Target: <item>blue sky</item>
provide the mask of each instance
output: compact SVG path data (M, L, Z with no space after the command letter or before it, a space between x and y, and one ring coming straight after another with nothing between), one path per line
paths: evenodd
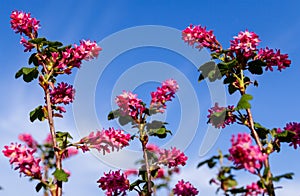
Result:
M27 64L28 54L24 53L22 46L18 44L20 37L10 29L9 16L13 10L22 10L28 12L41 21L42 27L39 32L40 36L44 36L51 40L58 40L66 44L78 43L82 39L90 39L102 43L107 38L122 30L143 25L158 25L180 30L184 29L188 24L201 24L214 31L217 38L225 47L229 46L229 40L239 32L246 29L256 32L260 37L262 47L280 48L283 53L288 53L292 63L291 67L281 72L274 71L255 78L259 81L259 88L249 88L255 99L252 101L254 118L262 124L270 128L277 127L283 127L285 123L293 121L300 122L298 101L300 97L300 66L299 48L300 18L298 11L300 5L298 1L247 1L154 1L128 0L111 2L94 0L80 1L64 0L66 1L32 1L26 3L19 1L2 1L0 7L0 23L1 27L0 46L1 65L0 70L1 75L0 130L2 134L0 141L0 147L17 140L18 134L28 132L38 139L44 138L47 133L46 123L29 123L28 113L43 101L42 90L34 83L26 84L21 80L14 80L15 72L22 66ZM158 69L151 80L151 74L139 73L142 79L147 77L147 82L138 85L136 89L128 89L140 94L141 98L149 101L148 92L153 91L158 84L157 75L166 79L173 77L188 79L195 91L200 113L196 114L197 109L189 111L191 118L199 114L198 128L196 134L185 151L190 157L188 164L179 177L183 177L197 186L201 195L213 195L215 188L208 186L208 181L215 173L204 168L199 170L195 169L197 163L204 158L213 155L217 149L230 146L229 140L232 133L248 131L242 127L234 126L224 129L210 151L201 157L198 150L208 128L206 121L207 109L212 105L207 83L197 84L198 74L194 65L187 59L173 51L155 47L144 47L130 50L118 55L109 63L99 79L93 92L95 101L93 105L98 121L93 124L87 120L87 130L78 130L78 123L74 113L74 108L70 107L64 119L56 121L59 130L70 130L75 139L79 139L81 133L99 128L99 123L105 127L118 124L106 121L106 116L110 109L115 107L112 103L114 93L111 89L115 87L130 85L125 82L115 82L126 75L122 75L132 68L144 62L153 62L153 68L160 64L156 62L168 63L172 68L170 72ZM105 164L95 156L88 154L83 154L66 161L65 166L73 173L69 183L65 185L65 195L101 195L102 193L97 187L96 181L103 172L111 168L111 165ZM296 185L300 183L300 170L297 164L300 160L298 151L284 146L283 153L273 156L271 166L277 174L295 171L295 180L281 182L285 189L278 191L278 195L296 195L298 189ZM33 183L24 178L19 178L19 174L11 169L6 158L0 155L0 184L4 189L0 193L4 195L16 195L27 192L25 195L42 195L35 193ZM180 95L170 105L166 116L160 116L167 119L170 129L176 130L180 122ZM111 47L121 48L125 43L131 43L132 36L128 35ZM238 96L226 96L227 103L233 104L237 103ZM105 57L100 55L95 63L87 63L82 66L95 66ZM69 83L74 83L76 74L65 78ZM158 144L167 143L172 138L168 138ZM246 182L247 176L241 176L242 182ZM164 39L157 33L157 40ZM144 36L145 40L149 38L147 32ZM84 102L76 103L83 106ZM183 94L183 100L188 96ZM90 119L88 114L84 119ZM181 38L179 33L177 42ZM196 50L190 49L193 54ZM183 48L187 46L182 42ZM103 46L103 55L105 50Z

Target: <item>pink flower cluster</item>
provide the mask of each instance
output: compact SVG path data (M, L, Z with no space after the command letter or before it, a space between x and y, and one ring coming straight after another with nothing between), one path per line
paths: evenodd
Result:
M223 107L219 107L218 103L215 103L215 106L208 110L209 113L207 117L209 118L208 123L212 124L214 127L219 128L225 128L227 124L228 125L232 124L237 121L236 120L234 113L233 115L234 107L235 106L228 106L227 108Z
M91 60L97 57L102 49L98 46L96 42L93 42L89 40L81 40L80 43L80 45L74 45L74 57L78 59L87 60Z
M10 16L11 20L10 22L11 26L12 29L17 33L24 34L30 38L31 39L35 38L37 35L37 30L40 28L39 23L35 18L32 18L30 13L26 13L21 11L13 11Z
M137 119L139 114L140 116L145 110L146 109L141 99L138 99L136 94L134 94L130 92L123 91L123 92L121 95L117 96L115 100L117 104L119 107L121 115L124 116L128 115L132 117L133 119Z
M243 168L247 170L252 173L256 173L255 172L256 169L260 169L262 164L260 164L268 158L267 154L262 153L258 146L256 145L252 145L251 146L252 142L250 134L245 133L241 133L239 134L238 134L237 138L233 135L231 139L232 146L229 150L230 155L228 159L232 161L239 168Z
M256 196L264 193L265 192L263 188L262 190L261 186L260 188L257 183L252 183L251 185L247 185L246 188L247 192L246 192L245 196Z
M92 148L96 148L99 152L103 150L103 154L108 153L115 150L115 148L118 150L129 145L129 142L131 138L130 134L125 134L123 130L115 130L114 128L110 128L107 130L97 131L96 133L92 132L87 136L81 139L79 143L84 144L84 145L79 147L84 151L82 152L88 151Z
M159 154L158 163L170 167L168 168L175 167L176 167L180 165L184 166L185 165L188 158L185 154L175 147L171 147L171 149L170 150L164 149L160 150Z
M51 101L52 104L60 104L62 103L66 105L73 102L75 94L75 90L72 85L66 84L68 83L60 82L62 83L58 83L58 84L54 89L50 91Z
M184 180L180 180L182 181L178 181L178 183L176 184L174 189L173 190L174 195L181 196L193 196L198 195L199 192L198 191L190 182L184 182Z
M219 43L216 39L215 35L214 35L212 30L207 31L206 28L207 27L195 26L191 25L182 31L182 39L190 45L199 44L195 47L200 49L204 47L208 48L212 51L219 51L221 48Z
M157 87L157 89L155 92L151 92L151 97L152 97L150 106L156 109L160 112L163 113L165 108L166 108L166 103L167 101L171 101L174 96L174 94L178 91L179 87L179 86L176 80L172 79L170 79L163 82L161 87Z
M234 36L234 40L231 40L230 50L236 53L238 55L236 56L242 55L247 59L248 59L255 56L257 50L256 46L257 47L260 41L258 37L258 35L253 32L250 32L247 30L243 32L241 32L237 35L239 36Z
M30 51L29 52L35 47L35 46L29 42L23 37L21 37L20 44L21 44L25 47L24 52Z
M72 47L66 48L65 51L61 52L62 53L56 52L52 52L50 57L49 58L46 54L42 57L47 64L49 63L53 65L57 73L62 73L71 74L71 72L72 68L77 67L75 68L80 68L82 59L83 60L90 60L97 57L102 49L98 46L96 42L93 42L89 40L81 40L79 45L74 44L74 46Z
M21 174L22 173L28 176L37 179L41 179L41 168L38 163L42 160L33 156L33 155L36 151L37 150L29 149L25 146L21 146L21 144L13 144L12 142L10 146L4 146L5 149L2 151L4 155L10 159L9 161L11 165L15 166L15 170L19 169Z
M290 122L289 124L288 122L284 128L284 130L287 130L293 132L294 134L292 138L289 138L291 143L289 145L294 147L296 150L299 145L300 147L300 123L294 122ZM283 131L280 129L281 128L277 129L277 133L281 133Z
M38 144L36 140L34 140L34 138L30 135L32 134L22 133L24 134L20 134L18 137L19 140L25 142L28 147L33 149L37 149Z
M277 66L279 71L280 71L285 68L290 66L291 62L292 61L288 59L288 54L281 54L279 49L274 52L274 50L273 49L269 49L267 46L265 49L260 49L256 58L266 62L266 70L274 71L273 70L273 66Z
M99 188L103 189L101 190L106 190L106 194L107 196L122 195L122 196L126 195L126 191L129 189L130 185L129 180L128 180L126 175L121 173L119 169L118 171L111 171L108 173L104 173L104 176L100 178L97 182L98 184L99 182Z

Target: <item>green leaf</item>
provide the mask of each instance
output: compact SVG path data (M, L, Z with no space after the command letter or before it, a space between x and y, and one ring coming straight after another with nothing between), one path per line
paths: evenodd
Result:
M39 73L38 72L37 67L32 68L25 67L21 68L15 75L15 78L18 78L23 75L23 80L26 82L30 82L35 79L37 78Z
M45 118L45 114L42 106L41 105L39 106L32 111L30 113L30 121L33 122L37 119L41 121L43 121Z
M205 164L207 164L209 168L213 168L216 164L216 161L213 160L218 160L222 157L220 156L212 156L212 157L204 161L200 162L197 166L197 168L198 168L204 165Z
M36 39L32 39L27 42L29 42L33 44L40 44L45 41L47 41L46 38L34 38Z
M69 139L73 139L69 132L56 132L56 138L58 145L59 148L61 149L65 149L67 148L69 143L71 143L67 140Z
M157 121L155 120L150 123L147 123L146 126L147 131L150 136L155 136L160 138L164 138L167 136L167 132L168 133L172 134L171 131L166 129L165 124L168 124L166 123L161 121Z
M61 138L65 137L68 138L73 139L69 132L61 132L57 131L56 133L56 137Z
M242 96L239 101L236 108L234 109L237 110L247 109L251 108L251 104L248 102L253 99L253 96L249 94L245 94L243 95Z
M264 127L258 123L255 122L254 125L254 127L259 137L259 138L263 140L267 138L267 136L270 132L270 130Z
M30 57L28 61L28 63L29 65L33 63L35 66L39 66L38 58L36 56L37 53L33 53Z
M238 194L239 193L245 193L248 191L242 187L239 188L233 188L229 190L226 190L226 192L228 192L234 195Z
M110 120L120 117L120 113L118 108L117 110L111 111L108 115L108 120Z
M294 173L287 173L285 174L273 177L272 180L276 182L280 181L282 178L289 179L293 179L293 177Z
M220 79L222 77L219 70L218 69L216 63L214 61L210 61L205 63L199 67L198 71L202 72L201 73L198 79L199 83L200 82L206 78L207 78L212 82L216 80L216 79Z
M43 183L41 182L37 184L35 188L37 193L38 192L42 189L40 188L42 188L46 189L46 185Z
M220 71L222 74L223 75L227 74L225 73L230 73L232 69L236 66L237 62L237 60L235 59L231 60L233 61L226 62L222 62L218 63L218 67Z
M130 184L130 186L129 190L132 191L135 187L140 185L141 183L145 183L145 181L143 180L137 179L139 180L137 180Z
M255 60L248 63L248 69L250 73L254 74L259 75L263 74L263 68L261 67L266 66L266 63L260 60Z
M133 120L131 116L119 116L118 120L121 126L122 125L123 126L131 122L132 124L133 122Z
M48 45L50 47L57 48L63 46L63 44L61 42L57 41L44 41L43 43L44 45Z
M67 182L68 180L68 174L62 169L56 169L52 174L58 181Z

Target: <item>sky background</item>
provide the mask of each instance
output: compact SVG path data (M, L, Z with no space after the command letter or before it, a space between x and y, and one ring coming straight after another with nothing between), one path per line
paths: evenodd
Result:
M0 147L6 145L17 140L19 134L26 132L41 140L47 136L47 124L43 122L30 123L28 113L39 104L43 104L43 97L42 92L36 82L28 84L14 78L16 71L27 64L29 54L23 52L23 47L19 45L20 37L10 29L10 13L14 10L21 10L29 12L41 22L40 36L44 36L51 40L58 40L66 44L78 43L82 39L90 39L99 42L115 33L128 28L143 25L160 25L180 30L191 24L201 24L214 31L217 38L225 47L229 47L229 40L240 31L248 30L256 32L262 41L260 47L280 48L283 53L288 53L292 62L291 67L281 72L267 72L263 75L254 77L260 83L258 88L250 87L249 92L255 97L252 102L254 119L269 128L278 127L284 127L287 122L300 122L299 110L300 86L300 62L299 51L300 17L298 13L300 6L298 1L218 1L155 1L129 0L109 2L100 0L74 1L70 0L60 1L1 1L0 6L0 55L1 59L0 68L1 77L0 126ZM128 51L116 57L106 68L99 79L94 94L95 102L94 107L99 123L105 127L119 124L105 121L107 114L114 107L111 103L114 97L112 90L117 80L133 66L144 62L155 61L169 64L189 79L191 85L195 89L200 112L195 114L196 109L189 112L190 118L199 115L199 123L196 135L184 151L189 157L188 164L184 167L178 179L183 178L192 182L198 189L201 195L214 195L215 187L207 185L209 180L216 173L205 168L196 169L197 162L213 155L221 148L229 148L231 134L239 132L246 132L245 127L233 126L222 130L220 136L206 155L199 156L199 147L208 128L206 122L207 109L212 105L207 84L203 83L197 83L198 74L193 64L188 60L172 51L153 47L145 47ZM96 156L87 153L68 160L63 164L72 172L70 180L64 187L65 195L103 195L102 191L97 188L96 182L104 172L114 168L109 164L105 164ZM299 161L299 149L295 150L285 145L279 155L275 154L271 158L271 166L275 174L282 174L292 171L296 173L293 181L283 180L280 184L285 188L277 191L278 195L299 195L300 174ZM3 189L0 195L43 195L35 192L34 187L35 183L19 177L19 173L11 169L7 158L0 154L0 185ZM78 130L72 107L69 107L64 119L56 121L57 129L71 132L75 140L80 139L80 133L87 131L93 131L102 127L89 127L84 130ZM176 130L180 120L180 100L177 96L174 101L168 105L169 110L165 116L160 116L170 122L168 128ZM140 85L135 89L131 89L147 102L150 98L148 93L155 90L158 83L154 75L152 80ZM157 68L157 73L166 79L174 77L173 72L163 72ZM236 104L239 97L226 95L227 104ZM241 172L241 184L249 183L247 173ZM72 76L59 78L74 84L76 72ZM131 38L125 37L113 46L121 46ZM171 137L159 142L160 146L168 142ZM136 73L143 77L150 77L148 73ZM82 65L85 66L97 66L97 63ZM100 55L96 62L104 58ZM89 115L85 115L83 119L89 119ZM178 34L178 41L182 37ZM182 40L182 47L186 47ZM185 98L190 95L181 95ZM176 132L186 131L181 129Z

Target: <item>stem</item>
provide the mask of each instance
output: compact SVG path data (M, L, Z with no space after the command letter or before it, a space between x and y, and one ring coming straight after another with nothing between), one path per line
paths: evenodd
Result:
M146 196L151 196L152 191L151 176L150 167L148 161L148 157L147 150L146 146L148 142L148 137L146 133L144 131L145 124L139 124L140 138L140 140L142 144L143 153L143 157L145 162L146 171L147 175L147 191Z
M247 125L251 132L252 136L259 147L260 151L263 152L264 150L263 146L257 133L254 127L254 122L251 110L249 107L247 110L246 108L247 115L247 119L249 124ZM265 169L267 169L266 183L267 189L269 196L275 196L274 185L272 179L272 174L270 168L269 157L267 157L267 159L263 162ZM240 83L240 91L242 97L245 93L246 89L244 82L244 76L243 71L244 70L240 69L240 78L239 78L236 76Z
M269 196L275 196L274 186L273 182L271 178L272 178L272 174L270 168L269 157L267 157L267 158L264 162L265 169L268 169L267 176L267 185L266 183L267 189ZM251 111L250 109L247 109L248 120L249 122L249 126L248 126L251 131L251 133L257 145L259 146L260 150L260 151L264 151L263 146L255 129L254 128L254 123Z
M59 153L57 145L55 127L54 128L53 112L51 107L50 92L49 87L47 87L45 91L46 102L48 115L48 122L52 138L54 151L56 159L56 169L62 169L62 159L60 154ZM61 196L62 194L62 181L58 181L57 179L56 188L56 196Z

